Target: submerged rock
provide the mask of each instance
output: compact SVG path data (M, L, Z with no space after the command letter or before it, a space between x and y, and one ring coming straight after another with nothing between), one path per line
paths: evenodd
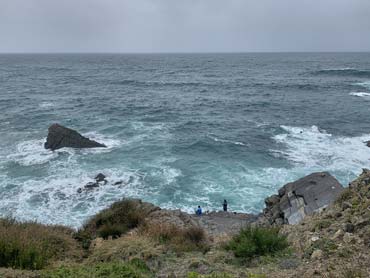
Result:
M309 215L326 207L334 201L339 195L343 189L342 185L332 176L326 172L320 172L311 174L296 181L285 185L278 191L280 195L273 195L265 200L266 208L264 211L264 215L271 224L276 224L278 225L282 223L291 224L298 224L307 215Z
M90 182L88 183L84 186L86 190L87 189L91 189L99 187L99 184L95 182Z
M45 149L57 150L64 147L79 148L89 148L106 147L105 145L89 139L83 136L76 131L65 127L58 124L54 124L49 127L47 139L44 145Z

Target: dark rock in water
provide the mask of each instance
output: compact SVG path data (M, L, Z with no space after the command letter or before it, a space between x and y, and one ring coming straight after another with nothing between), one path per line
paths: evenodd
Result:
M95 177L96 182L101 182L106 181L105 178L106 180L106 176L104 174L100 173Z
M83 189L82 191L82 188L78 188L77 193L82 193Z
M278 225L282 223L291 224L298 224L307 215L309 215L316 211L323 209L333 202L339 195L343 189L342 185L332 176L326 172L320 172L311 174L296 181L285 185L279 191L279 195L273 195L265 200L266 208L264 211L264 217L267 218L270 224L276 224Z
M44 145L45 149L57 150L64 147L79 148L87 148L106 147L105 145L89 139L83 136L76 131L65 127L58 124L54 124L49 127L48 132L47 140Z
M113 184L115 185L122 185L123 183L123 181L118 181Z
M85 185L85 189L91 189L99 187L99 184L95 182L90 182Z
M370 148L370 140L365 142L364 142L368 148L369 146Z

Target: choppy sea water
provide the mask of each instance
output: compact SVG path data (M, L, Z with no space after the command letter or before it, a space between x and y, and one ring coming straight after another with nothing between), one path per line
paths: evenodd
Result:
M209 210L220 209L223 199L227 199L232 210L255 213L261 210L264 198L276 192L282 185L315 171L329 171L345 185L361 172L361 168L370 166L370 149L362 143L370 138L370 53L325 54L229 54L77 55L0 55L0 216L11 216L19 219L78 226L90 216L115 201L125 197L141 198L167 208L178 208L191 212L198 204ZM48 126L56 122L75 129L85 135L107 145L108 149L75 150L63 149L53 152L42 149ZM111 183L89 192L77 193L77 189L87 183L99 172L106 174ZM123 180L127 185L116 186L113 182Z

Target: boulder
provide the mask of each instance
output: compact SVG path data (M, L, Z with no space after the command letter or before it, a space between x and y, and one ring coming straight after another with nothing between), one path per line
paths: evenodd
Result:
M83 136L76 131L65 127L58 124L54 124L49 127L47 139L44 145L45 149L57 150L64 147L79 148L89 148L106 147L105 145L89 139Z
M99 187L99 184L95 182L91 182L87 183L84 187L86 189L91 189Z
M99 182L97 183L101 182L105 182L106 180L106 176L104 174L100 173L95 177L96 182Z
M311 174L296 181L285 185L278 191L278 195L273 195L265 200L266 208L264 212L265 217L269 220L270 224L278 224L282 223L289 224L298 224L307 215L309 215L326 207L334 201L339 195L343 189L342 185L332 176L326 172L320 172Z

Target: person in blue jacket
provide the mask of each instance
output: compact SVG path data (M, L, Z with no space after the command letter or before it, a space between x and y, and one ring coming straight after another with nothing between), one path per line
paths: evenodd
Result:
M200 206L199 205L196 211L196 215L200 215L198 216L202 215L202 210Z

